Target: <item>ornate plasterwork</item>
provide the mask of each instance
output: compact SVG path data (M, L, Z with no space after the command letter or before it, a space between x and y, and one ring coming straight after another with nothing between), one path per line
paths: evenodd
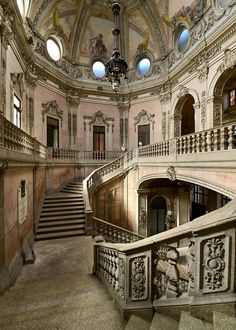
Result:
M167 93L160 94L159 98L162 105L163 104L170 102L171 100L172 95L171 92L167 92Z
M221 74L222 73L228 69L233 69L236 64L236 52L235 50L233 51L229 49L227 49L224 51L224 55L223 62L219 67L218 70Z
M148 295L147 288L147 279L148 281L147 274L147 257L145 256L138 256L140 257L132 258L130 261L130 265L131 269L130 274L131 272L131 300L134 301L143 300L147 298L147 293Z
M197 68L197 76L200 82L202 82L206 80L208 76L209 69L208 64L207 62L204 62L201 66Z
M175 166L169 165L166 171L166 174L168 178L172 181L175 181L176 179L176 172L174 167Z
M113 133L114 125L114 118L106 117L105 116L101 111L97 111L93 116L84 116L85 121L86 119L89 120L88 123L90 131L91 131L92 124L93 125L103 125L107 126L107 131L109 131L109 126L112 125L112 131ZM84 121L84 125L86 128L86 124Z
M207 105L206 96L206 92L204 92L206 91L202 92L201 108L201 120L202 130L205 130L206 124L206 117Z
M134 117L135 123L134 122L135 129L135 133L138 125L152 124L152 131L154 128L155 121L151 118L155 118L153 117L156 115L148 113L146 110L142 109L136 117Z
M43 123L45 120L46 115L50 115L57 118L61 119L61 124L62 126L63 114L63 110L61 110L59 106L56 101L57 100L52 100L54 101L45 102L47 103L42 103L43 110L41 111L43 119Z
M140 210L139 217L139 222L138 224L140 228L145 228L146 224L147 217L147 213L145 209L144 208L143 206Z
M189 94L189 89L186 87L182 85L180 85L179 88L179 92L177 96L179 98L180 98L186 95L187 94Z

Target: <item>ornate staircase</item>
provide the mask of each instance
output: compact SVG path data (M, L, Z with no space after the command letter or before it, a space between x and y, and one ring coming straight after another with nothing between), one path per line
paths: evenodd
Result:
M38 228L37 232L36 241L60 238L79 236L85 234L85 218L84 205L83 190L82 183L74 181L69 183L64 187L59 192L51 194L45 197L44 203L42 209Z

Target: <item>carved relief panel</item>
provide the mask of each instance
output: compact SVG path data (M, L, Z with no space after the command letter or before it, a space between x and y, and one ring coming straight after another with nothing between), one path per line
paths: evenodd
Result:
M138 254L129 258L129 297L130 301L146 301L151 299L150 288L151 273L150 269L151 265L151 251L146 251L148 252Z
M233 285L234 287L233 281L230 280L231 274L235 273L235 254L231 252L234 245L234 231L227 230L216 234L203 237L196 237L196 246L194 254L195 266L195 273L193 270L193 264L191 267L191 273L195 283L195 295L199 295L212 293L225 292L234 290Z

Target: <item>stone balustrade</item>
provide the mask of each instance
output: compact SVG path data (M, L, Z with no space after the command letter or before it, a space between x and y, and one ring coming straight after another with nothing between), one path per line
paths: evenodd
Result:
M235 260L236 236L235 232L236 220L236 198L222 208L201 217L191 222L165 232L128 244L116 244L101 242L95 244L95 271L108 288L124 313L140 310L148 310L152 313L153 308L159 311L163 308L180 305L185 309L195 305L205 306L212 308L219 300L234 304L236 287L235 268Z
M114 242L131 243L139 240L145 238L142 236L134 233L123 228L102 220L95 217L92 217L93 231L96 234L98 234L104 237L106 241Z

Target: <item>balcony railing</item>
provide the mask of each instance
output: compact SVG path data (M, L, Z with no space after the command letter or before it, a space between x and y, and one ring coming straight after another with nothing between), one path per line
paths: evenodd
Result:
M17 151L26 154L39 157L40 158L47 159L45 158L61 161L73 161L76 163L91 162L96 163L98 162L102 164L109 161L116 159L124 153L120 151L81 151L62 148L53 148L47 147L32 137L9 121L4 117L0 115L0 147L3 147L9 150Z
M99 243L95 244L95 271L108 288L123 311L152 310L154 306L159 312L163 307L180 305L186 307L191 304L203 305L212 304L222 301L235 303L236 280L235 275L236 267L234 250L235 246L236 208L236 200L233 200L224 207L184 225L131 244L123 244ZM186 246L180 248L177 246Z

